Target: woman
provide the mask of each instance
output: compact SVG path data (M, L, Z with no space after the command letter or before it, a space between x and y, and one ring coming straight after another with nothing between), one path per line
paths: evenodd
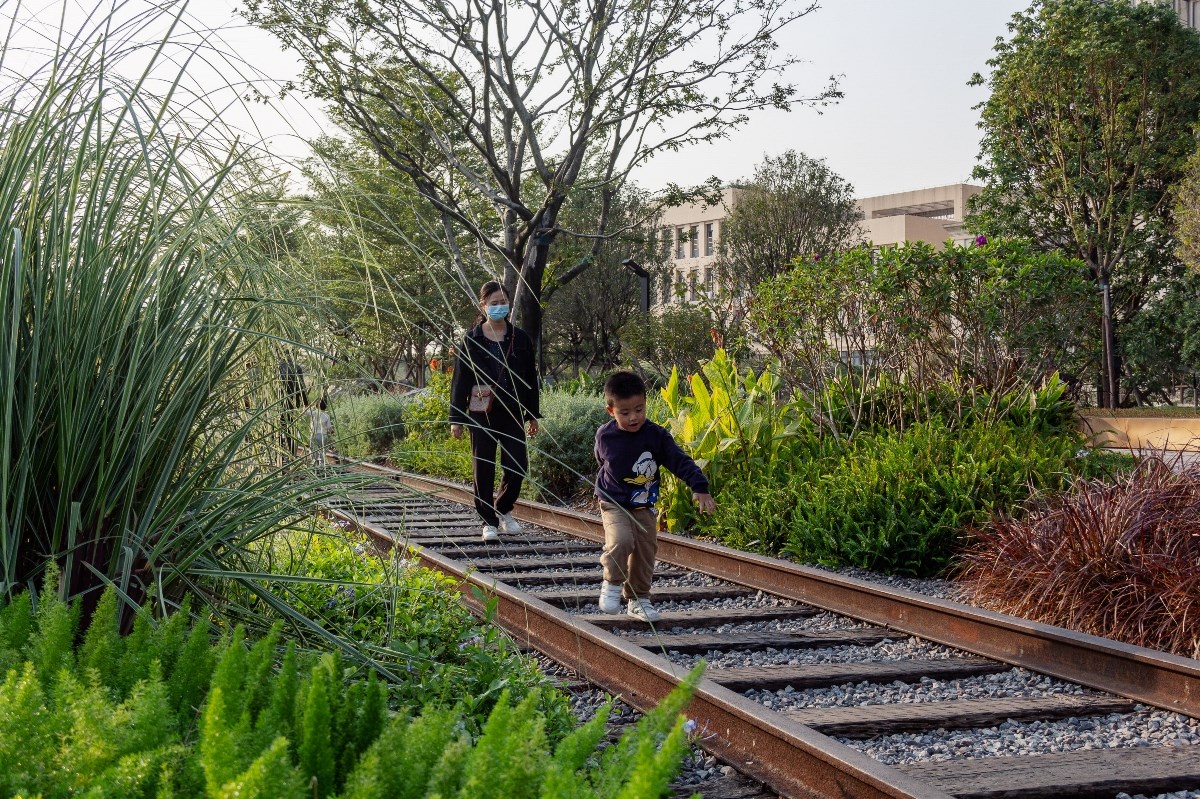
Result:
M489 281L480 288L479 294L482 316L466 335L458 350L458 358L451 385L450 410L451 436L461 440L465 426L469 431L472 451L475 506L483 521L482 536L484 542L497 541L499 531L509 534L521 533L521 527L511 515L528 467L525 432L532 437L538 433L539 383L533 345L527 334L508 322L510 297L498 281ZM498 495L493 499L497 447L499 447L502 476Z

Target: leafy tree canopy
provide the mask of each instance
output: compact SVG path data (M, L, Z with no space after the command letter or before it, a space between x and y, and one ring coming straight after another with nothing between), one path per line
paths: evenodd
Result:
M328 310L327 329L340 342L336 349L340 357L352 361L379 380L400 379L421 385L430 347L448 346L458 326L470 322L473 309L453 287L457 284L440 219L419 196L410 183L382 164L372 147L359 137L324 137L311 142L316 155L302 165L311 190L305 205L316 225L305 260L314 270L319 296L313 300ZM481 282L485 275L476 263L461 283ZM395 370L399 364L408 367L400 374Z
M748 288L788 270L795 259L801 256L822 258L858 243L862 235L858 223L862 216L855 201L853 186L830 169L823 159L815 159L790 149L778 157L766 157L756 169L752 179L736 187L735 200L722 230L719 266L722 286Z
M976 74L971 83L989 87L992 95L980 105L983 136L976 178L985 181L984 191L972 204L971 226L977 231L1021 237L1081 259L1103 293L1111 290L1111 304L1105 311L1104 395L1114 404L1120 367L1118 327L1131 323L1150 297L1163 290L1163 277L1174 259L1173 218L1170 191L1195 143L1191 130L1200 112L1200 35L1182 26L1169 7L1157 3L1099 2L1092 0L1039 0L1010 22L1011 39L998 41L988 78Z
M600 192L602 200L585 230L595 251L613 234L612 203L632 171L657 153L723 138L758 108L825 102L840 95L834 82L807 96L781 78L795 58L779 55L776 34L816 8L807 0L700 0L693 2L602 0L547 5L539 0L445 3L438 0L246 0L245 17L274 34L301 59L300 85L328 103L371 142L382 159L408 178L445 221L459 226L505 263L505 283L514 291L518 322L540 339L542 291L550 244L563 233L559 213L577 191ZM675 187L667 199L684 199L689 193ZM472 204L480 196L488 202L486 214ZM599 168L584 170L591 158Z
M838 407L863 410L865 397L880 380L924 392L946 383L957 383L996 396L1038 384L1052 372L1077 373L1081 352L1071 345L1095 319L1095 299L1088 291L1081 263L1057 253L1039 252L1025 242L997 239L984 246L955 247L939 250L920 242L878 250L862 246L826 259L799 259L790 271L757 286L749 318L753 341L779 360L782 376L818 409L835 399Z

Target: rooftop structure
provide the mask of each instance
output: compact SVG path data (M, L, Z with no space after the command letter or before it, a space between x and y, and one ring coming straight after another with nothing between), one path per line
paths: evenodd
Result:
M981 187L960 183L905 192L861 198L857 203L864 217L860 225L865 239L877 246L923 241L941 248L948 239L960 245L972 240L973 236L966 231L963 223L969 198L980 193Z

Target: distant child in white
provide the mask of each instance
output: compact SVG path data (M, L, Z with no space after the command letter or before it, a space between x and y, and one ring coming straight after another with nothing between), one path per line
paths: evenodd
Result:
M305 411L305 415L309 417L311 424L310 451L316 465L321 466L326 464L325 455L326 449L332 440L334 428L331 418L327 412L327 404L325 399L321 399L315 408L311 407Z

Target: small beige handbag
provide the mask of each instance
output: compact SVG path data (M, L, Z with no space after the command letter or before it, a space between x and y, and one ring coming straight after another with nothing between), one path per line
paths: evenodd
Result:
M490 386L483 384L479 384L472 387L469 398L468 411L476 413L487 413L491 410L494 397L493 392Z

